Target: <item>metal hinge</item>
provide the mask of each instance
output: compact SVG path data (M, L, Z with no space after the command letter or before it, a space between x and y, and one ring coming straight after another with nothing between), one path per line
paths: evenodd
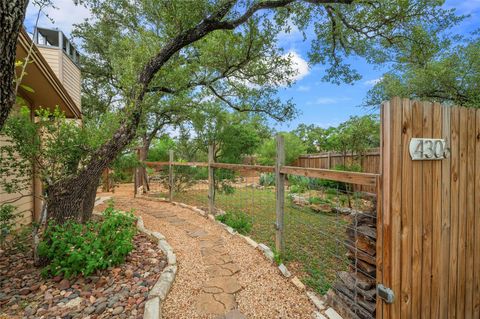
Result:
M394 299L394 294L393 290L387 287L386 287L382 284L378 284L377 287L377 296L383 299L385 302L390 304L393 303Z

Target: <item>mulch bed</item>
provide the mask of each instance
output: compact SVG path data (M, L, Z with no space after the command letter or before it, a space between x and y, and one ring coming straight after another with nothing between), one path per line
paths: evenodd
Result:
M166 263L166 259L155 243L143 234L137 234L134 239L134 250L128 255L125 263L117 267L100 271L87 278L80 276L69 280L59 277L44 279L40 274L41 270L33 266L31 248L28 252L12 251L3 252L0 256L0 319L9 318L142 318L145 304L148 293L158 279Z

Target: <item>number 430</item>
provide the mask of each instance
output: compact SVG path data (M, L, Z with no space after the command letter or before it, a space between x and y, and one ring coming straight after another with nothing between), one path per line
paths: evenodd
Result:
M447 148L445 140L441 139L413 138L410 143L410 153L413 160L420 160L431 159L431 160L448 158L449 152L449 148Z

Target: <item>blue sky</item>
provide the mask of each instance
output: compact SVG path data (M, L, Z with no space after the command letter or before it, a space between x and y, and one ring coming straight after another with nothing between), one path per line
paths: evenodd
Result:
M307 41L303 42L303 35L299 32L292 29L292 33L281 35L279 45L292 54L298 70L298 80L292 87L280 90L279 96L284 99L292 99L300 112L299 117L289 123L276 124L275 128L279 130L292 130L300 123L313 124L325 127L338 125L353 115L361 115L373 112L359 106L365 97L366 93L388 68L370 65L360 58L350 58L348 62L357 69L362 76L362 80L358 81L352 85L338 85L322 82L321 79L324 74L322 66L309 67L306 62L309 45L308 39L313 35L307 33ZM58 9L48 9L48 14L53 22L42 16L39 25L45 27L57 27L69 35L73 24L80 22L89 17L89 11L80 6L74 6L73 0L58 0L54 2ZM480 0L457 1L449 0L444 4L444 8L455 8L459 14L469 14L470 16L454 29L454 33L466 34L480 27ZM27 11L26 25L30 32L38 10L31 5Z

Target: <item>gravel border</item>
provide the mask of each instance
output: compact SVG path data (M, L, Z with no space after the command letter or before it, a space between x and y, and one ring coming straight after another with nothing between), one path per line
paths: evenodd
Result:
M158 246L166 256L168 265L163 270L159 278L149 293L145 306L143 318L146 319L162 319L161 308L161 302L165 300L175 279L177 271L176 256L172 248L166 240L165 236L158 232L153 232L144 227L144 222L141 216L136 216L137 220L137 229L153 239L158 241ZM99 198L95 203L95 206L99 205L110 199L110 197ZM93 213L99 215L101 212L95 212Z
M210 219L218 224L222 226L222 228L230 234L235 235L243 239L247 243L254 248L260 250L268 261L275 263L274 258L274 254L270 247L262 243L258 243L250 237L241 234L237 232L231 227L215 219L215 216L195 206L173 201L171 202L164 198L157 198L141 195L137 195L137 198L154 201L169 203L173 205L188 209L199 214L204 217ZM298 277L292 275L286 266L282 263L277 267L285 278L291 278L290 282L300 290L305 292L310 301L317 309L313 314L313 318L322 318L323 314L327 315L328 318L335 319L341 318L332 307L327 308L325 302L325 298L310 290L307 290L306 286L302 283Z

